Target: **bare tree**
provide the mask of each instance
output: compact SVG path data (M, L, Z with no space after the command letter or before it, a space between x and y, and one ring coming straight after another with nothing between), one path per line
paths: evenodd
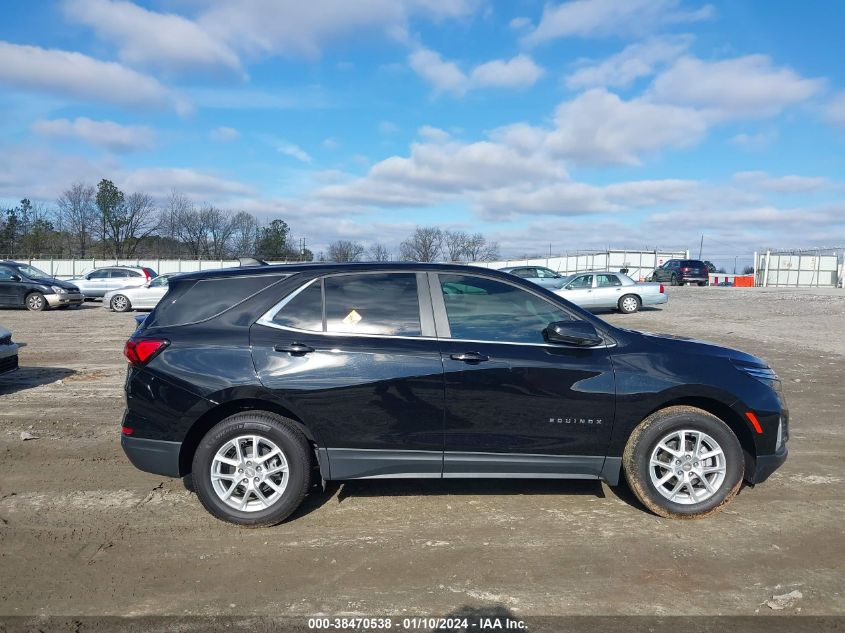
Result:
M464 246L464 253L468 261L472 262L479 261L490 261L499 258L499 248L498 244L494 242L488 243L483 234L479 233L468 236Z
M252 256L256 254L256 245L259 229L259 223L255 216L249 213L241 211L236 214L232 219L232 232L230 238L230 250L234 256Z
M207 228L204 222L203 214L199 211L190 202L186 205L179 208L176 220L176 237L181 242L185 249L189 258L196 259L200 258L204 252L206 240Z
M233 220L231 214L208 204L201 212L205 224L207 228L205 251L207 256L213 259L222 259L227 256L227 251L230 239L234 231Z
M437 227L417 227L412 235L400 244L400 253L402 259L408 261L429 262L436 261L442 249L443 241L443 233L441 229Z
M112 243L115 257L133 256L139 243L158 229L159 225L159 218L152 197L148 194L137 192L125 197L125 202L116 209L107 219L107 233Z
M450 262L456 262L461 261L466 254L467 245L471 237L464 231L452 231L448 230L443 233L445 250Z
M69 240L69 246L72 254L77 254L82 258L86 257L87 252L92 240L92 234L97 218L97 210L95 202L96 191L94 187L80 182L73 184L61 194L57 200L57 222L60 229L67 232Z
M328 250L328 260L338 262L354 262L359 260L365 251L365 247L361 244L357 242L346 240L338 240L329 245Z
M380 243L377 242L372 244L368 250L368 256L372 261L381 262L390 261L391 254L387 247Z

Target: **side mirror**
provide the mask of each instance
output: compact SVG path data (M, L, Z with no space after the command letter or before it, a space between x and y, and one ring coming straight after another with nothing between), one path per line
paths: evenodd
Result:
M19 275L15 274L13 274L10 276L10 280L15 282L19 282L23 280L22 279Z
M585 321L560 321L551 323L543 330L544 340L549 343L557 343L571 345L581 347L590 347L598 345L602 343L602 341L593 325Z

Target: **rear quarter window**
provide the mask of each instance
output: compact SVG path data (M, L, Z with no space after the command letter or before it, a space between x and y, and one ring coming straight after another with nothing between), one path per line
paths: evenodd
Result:
M194 281L188 280L179 282L175 279L170 280L169 290L153 312L150 327L185 325L210 319L223 313L286 277L286 275L259 275L201 279Z

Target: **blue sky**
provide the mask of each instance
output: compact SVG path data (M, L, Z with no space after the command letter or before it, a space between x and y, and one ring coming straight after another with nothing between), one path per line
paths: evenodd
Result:
M72 182L110 178L126 191L145 191L162 200L174 188L201 202L283 219L317 251L338 238L395 245L418 224L485 232L508 256L599 247L681 247L697 252L700 235L705 234L705 255L717 260L763 248L845 244L845 72L842 65L845 4L825 1L699 2L688 0L573 0L568 2L521 0L311 0L150 0L67 0L52 2L5 0L0 5L0 200L10 204L25 196L49 204Z

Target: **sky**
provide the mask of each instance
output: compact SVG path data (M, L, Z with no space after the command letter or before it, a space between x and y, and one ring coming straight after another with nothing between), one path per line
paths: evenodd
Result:
M765 249L845 245L845 48L845 2L788 0L701 2L694 0L238 0L57 0L0 0L0 202L9 206L24 197L50 204L70 184L110 178L125 192L142 191L162 200L175 189L197 201L254 213L266 221L282 217L316 254L336 239L383 243L392 249L419 224L484 233L507 257L608 247L698 249L704 234L703 257L717 261Z

